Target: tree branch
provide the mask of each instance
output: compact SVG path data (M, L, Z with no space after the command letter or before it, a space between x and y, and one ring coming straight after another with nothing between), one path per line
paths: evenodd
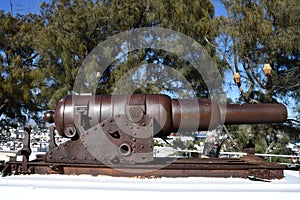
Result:
M266 87L262 82L261 80L260 82L260 80L256 75L254 71L253 65L251 63L250 59L248 57L244 56L244 57L247 61L249 67L251 71L252 76L257 83L262 89L266 89Z
M250 95L254 88L254 80L251 78L249 70L246 70L244 66L244 68L246 72L247 76L251 83L251 85L249 89L246 93L241 85L242 84L238 84L238 87L240 91L241 95L244 99L245 101L250 103L253 104L257 104L262 103L254 99L250 98ZM205 41L210 45L216 49L216 50L220 52L225 60L227 65L233 73L234 71L232 66L231 66L227 57L220 48L213 44L205 37L204 36Z
M262 103L252 98L250 98L250 93L253 91L252 90L251 88L251 90L249 89L247 93L245 93L241 85L239 87L240 92L242 96L245 100L247 102L251 104L258 104ZM250 90L251 92L249 93Z
M8 99L5 99L3 103L0 107L0 117L2 115L4 107L7 105Z
M231 71L233 74L234 72L233 67L231 66L229 61L225 53L223 53L223 51L218 47L209 41L206 37L207 36L204 36L204 40L210 45L215 48L218 52L220 52L222 56L225 60L227 65Z
M247 102L252 103L258 103L256 104L260 103L260 102L252 98L250 98L250 96L254 88L254 80L251 76L250 70L245 67L245 64L243 64L243 67L246 73L247 77L247 78L250 82L251 84L247 92L245 93L242 87L241 86L240 84L239 88L240 90L242 95Z

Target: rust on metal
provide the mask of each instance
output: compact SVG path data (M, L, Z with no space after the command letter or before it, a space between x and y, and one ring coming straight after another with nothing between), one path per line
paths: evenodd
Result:
M225 112L224 115L226 116L224 124L246 124L267 123L284 122L287 118L287 113L286 108L284 105L280 104L229 104L225 106L221 106L221 110L221 112ZM224 111L222 109L227 109Z
M44 120L50 123L54 122L56 127L50 126L50 139L49 152L33 161L28 161L30 153L30 129L26 127L23 149L21 151L23 162L9 161L3 168L2 174L29 174L33 173L42 174L58 173L63 174L85 174L118 176L175 177L199 176L210 177L242 177L255 176L268 179L283 178L283 167L277 164L266 162L250 155L240 159L191 159L182 159L174 160L170 158L159 159L153 157L153 137L164 137L178 131L189 131L210 130L224 124L242 124L284 122L288 116L285 106L278 104L250 104L241 105L237 104L221 105L211 99L171 99L168 95L154 94L135 94L131 95L107 95L85 96L69 96L60 100L56 106L55 112L45 112ZM71 139L58 146L55 142L55 129L61 136Z
M273 163L269 163L255 156L246 156L241 159L219 159L215 158L209 159L197 159L193 158L185 159L179 159L167 165L165 165L167 161L157 161L147 164L116 166L109 166L102 164L86 164L58 163L32 162L28 163L28 172L38 174L62 174L73 175L88 174L97 176L98 175L103 175L127 177L143 177L147 178L160 177L227 177L246 178L250 176L253 176L264 179L280 179L284 177L283 172L284 166ZM25 171L22 169L22 162L10 162L11 169L10 173L17 174L21 174ZM161 166L161 169L157 168Z
M172 132L181 131L192 131L212 129L221 124L243 124L266 123L284 122L287 117L287 111L285 106L281 104L235 104L221 105L210 99L172 99L165 95L160 94L156 95L152 94L134 94L130 95L107 95L85 96L69 96L59 101L56 107L55 114L51 113L46 113L44 118L50 122L54 121L59 134L68 138L64 132L65 128L71 125L75 125L76 119L78 113L74 107L84 107L88 108L83 120L86 128L92 127L101 122L118 114L131 114L128 112L133 112L133 106L141 112L142 110L145 115L150 115L154 117L161 130L157 136L163 137L168 135ZM225 120L221 121L223 117Z

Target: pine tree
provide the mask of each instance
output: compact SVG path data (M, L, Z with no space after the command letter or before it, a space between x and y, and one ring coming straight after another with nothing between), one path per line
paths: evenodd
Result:
M239 73L241 77L241 82L235 83L239 88L241 95L240 102L255 103L261 103L282 102L290 107L290 101L295 100L295 109L299 107L300 91L299 79L300 61L300 34L299 23L300 19L299 15L300 9L300 5L297 0L276 0L272 1L262 0L221 0L227 11L227 16L221 16L218 21L221 33L220 42L221 52L226 64L233 74L235 72ZM253 132L252 138L256 143L256 150L263 153L267 147L264 133L272 130L276 131L284 127L276 125L256 125L252 126ZM266 73L262 70L269 65L272 69L271 75ZM281 141L278 143L283 149L287 141Z
M37 67L36 59L38 58L39 54L34 47L33 42L37 32L33 25L37 20L36 15L29 14L25 16L16 15L18 17L14 17L9 13L5 14L1 10L0 15L0 22L1 26L0 33L0 79L1 83L0 88L0 117L3 113L7 118L7 122L14 119L18 119L18 122L24 123L28 118L28 116L37 117L36 113L44 107L43 103L36 94L40 91L40 86L36 84L34 80L40 75L35 70Z
M299 99L299 86L300 43L299 14L300 10L300 6L297 0L277 0L273 1L261 0L256 1L250 0L221 0L227 10L227 16L220 17L220 30L222 34L222 42L221 46L226 47L224 56L233 61L232 64L228 62L227 63L232 73L237 72L242 76L242 81L239 87L244 100L248 102L260 102L265 103L277 101L279 98L281 102L287 103L291 99ZM264 64L269 64L272 69L271 75L265 75L263 71Z
M84 0L53 0L49 3L45 2L41 5L40 13L14 17L9 14L1 13L0 49L1 61L0 76L1 80L0 93L0 111L9 117L18 119L26 113L36 115L38 111L54 108L58 100L64 96L72 93L76 76L83 61L92 50L100 43L115 35L124 31L145 27L159 27L171 29L187 35L202 44L210 55L216 58L214 48L207 44L204 38L214 41L217 31L213 22L214 9L212 3L208 0L199 1L169 0L151 0L139 1L127 0L123 1L113 0L104 1ZM156 69L147 69L147 76L148 80L141 84L140 90L136 93L159 93L174 86L176 77L169 81L165 66L169 66L183 74L190 82L197 96L207 96L207 89L200 76L191 64L170 53L157 49L140 49L128 54L125 61L119 60L111 64L108 71L103 74L98 91L102 93L111 93L115 83L134 67L146 64L157 63ZM161 85L156 84L155 80L161 80ZM113 51L114 45L106 50Z
M131 0L121 1L86 1L82 0L70 1L66 0L62 1L54 1L49 4L43 4L41 17L44 21L44 26L38 34L37 43L38 50L42 56L39 62L41 69L47 72L41 82L48 78L50 79L51 86L46 88L41 95L50 100L50 109L63 96L70 93L73 88L76 75L85 57L101 42L114 35L128 30L145 27L157 26L174 30L186 34L205 46L210 55L214 57L214 49L202 38L206 37L213 41L217 33L216 29L212 21L214 13L213 5L208 0L204 1L182 1L172 0L166 1L158 0L136 1ZM147 69L148 80L159 80L165 84L157 85L152 81L143 83L138 93L159 93L170 88L171 80L167 79L167 75L163 76L165 71L162 65L170 66L186 75L186 79L190 80L197 96L203 96L207 95L207 89L201 78L200 74L191 65L164 51L152 49L139 49L127 55L123 59L112 63L102 75L98 88L97 93L102 94L112 93L115 85L125 73L141 65L161 61L157 66L156 70L162 72L159 74L153 69ZM109 52L114 50L114 46L105 49ZM86 88L87 92L91 88Z

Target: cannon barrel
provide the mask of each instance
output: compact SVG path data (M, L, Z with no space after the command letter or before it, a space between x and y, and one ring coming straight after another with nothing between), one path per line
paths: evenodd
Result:
M54 122L58 133L62 136L68 136L65 132L66 127L75 126L77 122L82 125L87 129L92 127L103 121L118 115L126 115L133 122L137 123L146 115L150 116L154 118L158 129L155 136L160 137L168 136L170 133L180 131L191 131L210 130L215 128L219 125L226 124L243 124L266 123L284 122L287 117L287 111L285 106L281 104L224 104L220 105L211 99L171 99L169 96L161 94L134 94L130 95L108 95L74 96L68 96L60 100L56 106L55 112L46 112L43 119L48 122Z

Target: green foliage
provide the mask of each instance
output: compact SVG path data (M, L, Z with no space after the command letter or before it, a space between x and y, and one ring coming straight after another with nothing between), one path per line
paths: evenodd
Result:
M154 140L154 146L159 147L163 147L164 145L164 144L157 140Z
M299 92L300 87L299 83L300 45L300 31L299 27L300 15L300 5L298 0L276 0L272 1L264 0L255 1L233 0L221 0L227 10L227 17L222 16L219 21L220 25L221 39L225 54L235 62L230 67L232 72L237 71L241 73L242 77L242 87L247 89L243 96L246 101L250 99L255 99L263 103L273 102L279 99L282 102L288 103L292 98L296 99L295 107L299 106L298 102L300 97ZM273 69L271 76L267 77L262 73L264 63L269 63Z
M249 141L251 139L255 146L255 153L268 153L281 154L285 155L291 153L287 150L286 146L290 141L290 137L288 136L289 132L285 132L283 127L279 126L276 124L255 124L251 125L231 125L227 127L232 136L235 140L239 146L233 151L243 151L243 150ZM272 145L272 141L275 141L274 146ZM228 146L233 145L229 143Z
M39 110L53 109L58 100L67 94L71 94L77 73L87 55L101 42L114 35L134 28L156 26L173 29L191 37L206 47L210 55L214 56L214 49L204 41L203 36L213 41L217 33L212 21L214 10L213 6L209 0L198 1L158 0L135 1L131 0L120 1L116 0L103 1L81 0L53 0L48 3L44 2L41 6L40 12L36 15L13 16L0 12L1 29L0 34L0 65L0 77L1 81L0 92L0 113L13 118L20 119L26 112L35 115ZM180 70L192 83L200 95L207 90L199 78L199 74L195 73L185 62L165 52L157 50L150 50L156 54L146 61L145 59L149 54L149 50L142 49L134 52L127 56L126 62L120 60L113 64L107 73L103 74L102 87L98 87L100 93L111 93L114 85L125 73L136 66L162 58L173 63L168 65ZM167 80L163 79L166 85L156 86L155 81L145 82L137 92L158 93L167 87ZM157 71L165 72L158 64ZM148 72L153 78L154 70ZM102 53L109 53L113 47L111 48Z
M43 100L36 94L40 89L40 85L37 85L36 78L40 76L36 69L37 65L36 60L39 54L34 47L33 41L37 34L37 31L34 24L38 20L36 15L27 15L23 17L13 17L10 13L6 14L0 11L0 22L1 26L0 33L0 79L1 83L0 88L0 115L4 113L9 119L19 119L19 122L24 123L27 115L31 115L31 117L36 117L34 112L36 112L43 108Z

